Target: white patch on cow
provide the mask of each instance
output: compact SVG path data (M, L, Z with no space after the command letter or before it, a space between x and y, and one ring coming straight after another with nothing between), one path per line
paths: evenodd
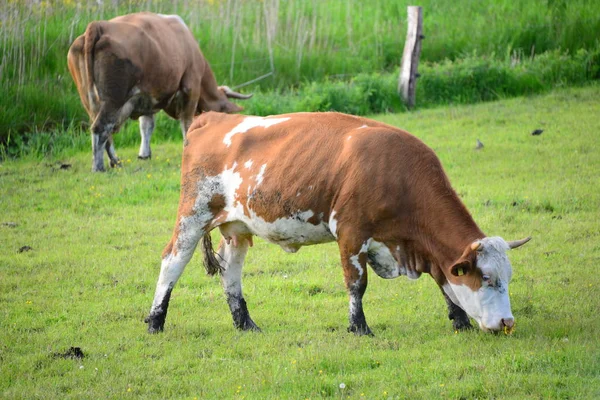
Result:
M161 17L169 19L174 19L181 23L181 24L187 28L187 26L183 19L179 16L178 15L174 15L158 14Z
M357 254L353 255L349 258L350 262L355 268L358 271L359 275L359 279L354 283L359 285L359 281L362 276L364 272L364 270L359 260L359 256L368 252L370 244L371 244L372 240L372 238L370 238L362 244L361 248Z
M227 147L231 146L232 142L232 137L237 134L244 133L254 128L259 127L267 128L271 126L279 123L284 122L290 119L289 117L280 118L258 117L251 116L244 119L244 120L224 136L223 142Z
M328 223L330 231L337 241L337 220L335 219L336 211L334 210L333 209L330 215Z
M368 126L367 125L363 125L358 128L356 129L361 129L368 128Z
M349 312L350 316L355 316L359 309L360 309L359 305L360 299L354 294L350 294L349 305Z
M358 271L359 275L359 281L362 276L364 272L364 271L359 261L359 255L354 255L350 257L350 261L357 271Z
M299 197L301 195L301 191L297 191L296 197Z
M480 240L482 247L477 253L477 265L484 275L488 275L492 284L488 285L484 282L479 290L475 291L465 285L458 285L447 282L455 296L454 298L444 289L449 296L470 316L476 320L484 331L492 330L497 331L502 329L502 319L513 319L510 304L508 285L512 275L512 269L506 253L509 248L508 244L500 237L488 237Z
M250 169L253 163L253 161L251 160L249 160L245 162L244 165L246 169Z
M264 175L267 164L263 164L260 169L259 173L256 177L256 186L260 185L262 182L264 178Z
M346 140L347 140L347 141L351 139L352 137L353 136L349 135Z
M230 296L242 297L242 269L244 260L248 249L249 243L247 239L243 239L238 242L236 247L233 243L228 244L223 241L218 251L221 261L221 269L222 267L221 279L222 285L226 294ZM239 309L239 302L231 302L229 307L232 307L232 312L235 312L238 307Z

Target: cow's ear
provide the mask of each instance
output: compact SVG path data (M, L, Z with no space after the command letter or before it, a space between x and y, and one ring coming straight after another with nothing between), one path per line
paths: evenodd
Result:
M461 276L468 275L472 268L472 263L468 260L463 260L458 262L451 267L450 271L452 275L460 277Z

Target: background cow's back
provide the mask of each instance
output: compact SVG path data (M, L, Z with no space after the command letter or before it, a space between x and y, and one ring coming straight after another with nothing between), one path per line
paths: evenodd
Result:
M209 66L191 32L180 17L143 12L117 17L108 21L91 22L84 33L75 40L68 52L68 67L77 87L82 102L92 122L93 171L104 171L103 153L105 148L110 159L111 166L117 165L119 161L114 148L112 136L128 118L139 118L142 141L138 158L151 158L150 139L154 126L154 114L162 109L170 116L180 121L184 137L195 115L204 111L239 112L242 108L229 101L227 97L238 98L249 98L224 86L219 87Z

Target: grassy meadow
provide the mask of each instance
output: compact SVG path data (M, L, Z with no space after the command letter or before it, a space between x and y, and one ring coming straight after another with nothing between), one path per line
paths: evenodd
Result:
M251 314L264 333L241 333L234 330L218 277L207 277L197 254L174 289L164 334L148 335L143 320L149 310L160 265L160 255L172 232L178 200L181 140L155 144L151 162L137 161L137 149L127 138L116 135L117 151L125 166L100 175L90 173L91 150L69 150L41 157L27 156L0 164L0 398L150 398L315 399L322 398L383 399L480 398L529 399L600 398L600 278L597 267L600 260L600 158L598 134L600 130L600 86L580 89L565 89L539 96L373 117L415 133L437 152L454 186L485 233L516 239L532 234L534 240L510 254L514 272L510 290L517 331L511 336L453 331L441 293L431 278L383 280L372 274L365 298L365 313L376 337L356 337L346 332L348 306L336 244L306 247L293 256L259 239L250 251L244 270L244 292ZM65 356L70 347L80 347L85 357L72 359ZM475 151L475 139L480 139L486 147ZM537 127L545 131L537 137L530 134Z

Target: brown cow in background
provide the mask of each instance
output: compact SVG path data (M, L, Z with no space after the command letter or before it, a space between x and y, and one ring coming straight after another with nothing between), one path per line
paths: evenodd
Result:
M77 87L81 100L92 122L93 171L104 171L103 153L105 148L112 168L120 163L114 148L112 134L118 131L127 118L140 119L141 144L138 159L151 158L150 140L154 125L154 114L163 109L171 117L180 121L184 138L194 116L205 111L240 112L243 108L229 101L228 98L246 99L252 96L238 93L225 86L218 86L209 65L192 34L182 19L175 15L163 15L144 12L117 17L108 21L91 22L84 33L75 40L68 51L68 67Z

